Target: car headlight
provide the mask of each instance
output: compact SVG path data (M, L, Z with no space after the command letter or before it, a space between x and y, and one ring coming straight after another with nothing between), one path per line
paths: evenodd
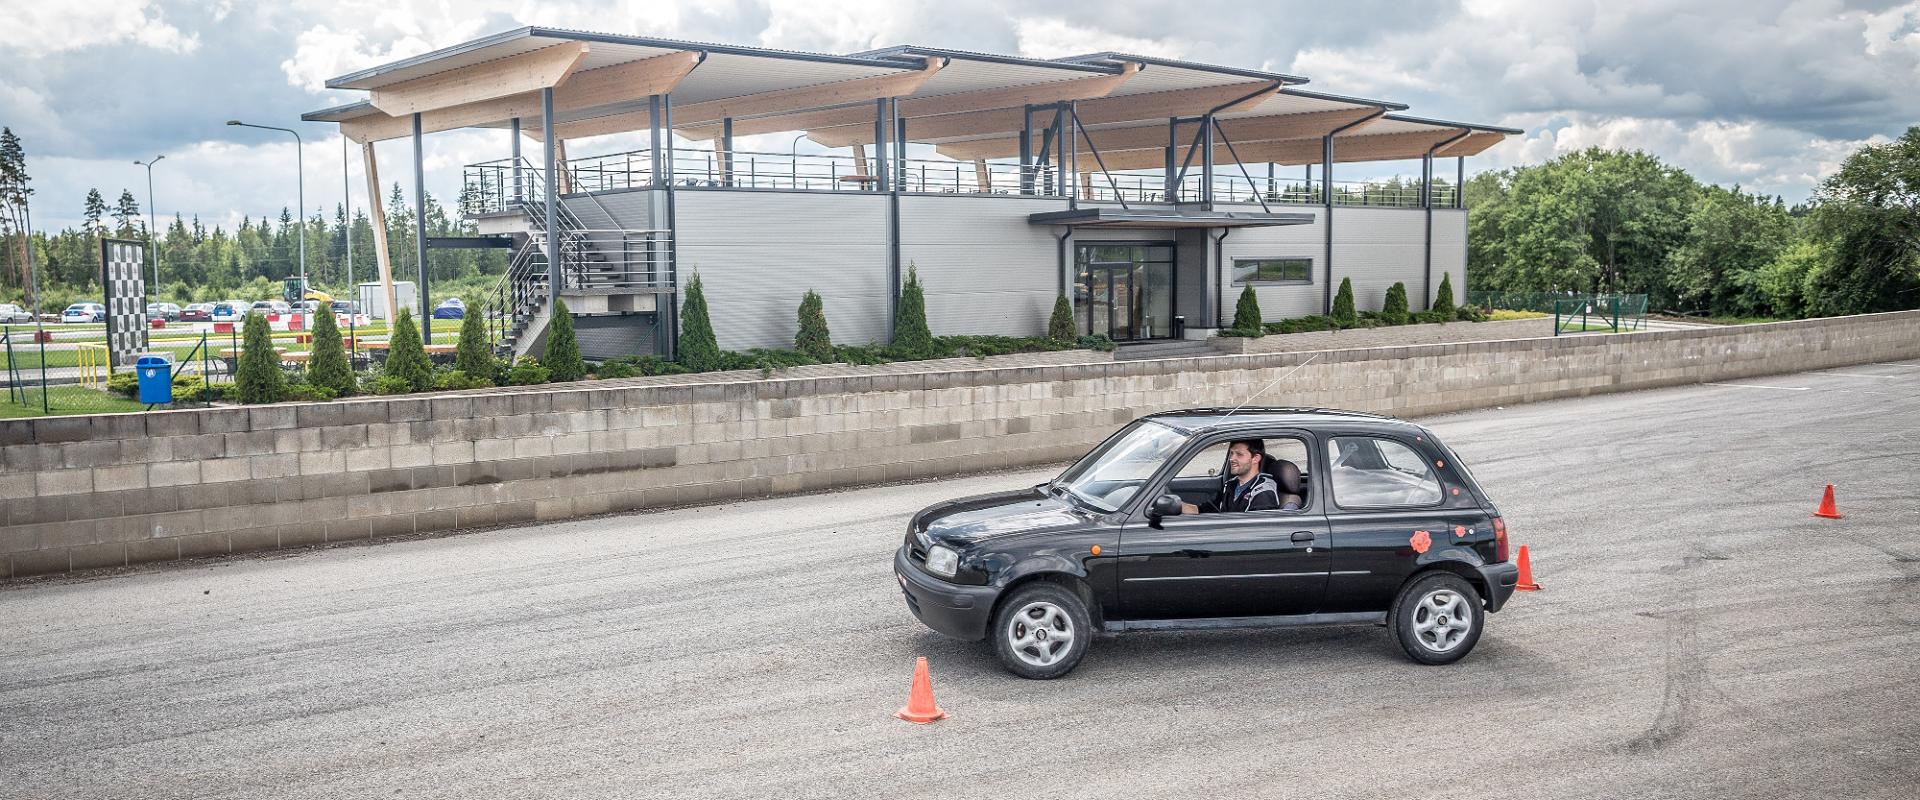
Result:
M940 545L934 545L928 549L925 561L925 567L928 572L948 578L953 578L957 574L958 555L956 551Z

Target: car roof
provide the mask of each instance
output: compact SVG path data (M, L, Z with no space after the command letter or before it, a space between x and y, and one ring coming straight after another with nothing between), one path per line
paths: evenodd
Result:
M1237 408L1207 407L1160 412L1146 417L1186 433L1195 433L1221 429L1261 426L1280 426L1314 428L1333 423L1357 423L1398 427L1417 427L1412 423L1389 416L1355 411L1322 408L1250 407Z

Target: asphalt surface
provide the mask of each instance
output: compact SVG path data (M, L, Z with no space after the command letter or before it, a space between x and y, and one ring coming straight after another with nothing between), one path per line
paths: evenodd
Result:
M1371 627L1131 635L1097 640L1080 670L1056 682L1028 682L1004 673L984 646L945 640L910 618L889 570L908 513L949 496L1039 482L1045 470L479 532L467 535L0 586L0 795L10 798L665 797L1914 797L1920 759L1920 360L1484 411L1430 419L1502 507L1516 542L1531 545L1542 592L1518 595L1464 662L1439 668L1412 665L1383 630ZM930 657L938 700L954 717L926 727L895 721L917 655ZM1810 517L1825 483L1837 484L1843 521Z

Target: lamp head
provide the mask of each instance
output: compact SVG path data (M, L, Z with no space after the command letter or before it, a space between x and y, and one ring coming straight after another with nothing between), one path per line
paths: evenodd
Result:
M225 124L229 126L237 126L245 124L238 120L227 120Z

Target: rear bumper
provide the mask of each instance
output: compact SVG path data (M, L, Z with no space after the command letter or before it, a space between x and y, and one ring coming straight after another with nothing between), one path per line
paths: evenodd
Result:
M987 625L999 590L988 586L972 586L949 583L926 573L910 562L907 546L903 545L896 553L894 570L910 611L926 626L944 635L968 641L977 641L985 638Z
M1497 612L1510 598L1514 592L1518 577L1518 567L1512 561L1485 565L1477 567L1489 591L1485 606L1489 612Z

